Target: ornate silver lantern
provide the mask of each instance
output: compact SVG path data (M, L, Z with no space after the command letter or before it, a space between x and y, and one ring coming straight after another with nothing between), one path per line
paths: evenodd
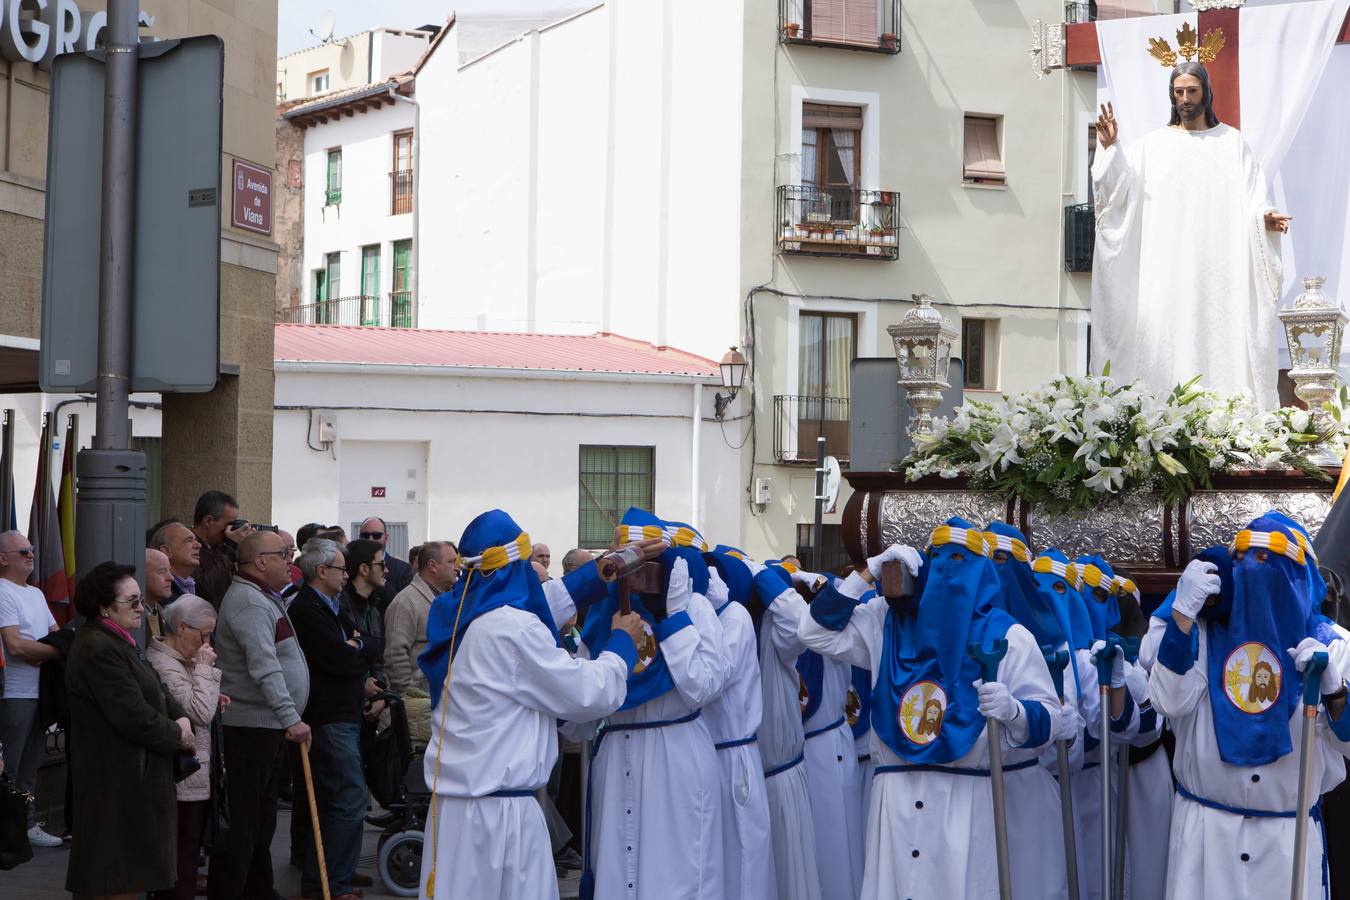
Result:
M933 298L925 293L911 295L916 305L900 322L886 327L892 338L900 375L898 383L906 389L906 400L915 413L908 428L910 435L931 433L932 427L932 411L942 402L942 391L950 386L947 381L953 343L960 335L933 306Z
M1340 308L1323 293L1324 277L1303 278L1304 290L1292 305L1278 313L1284 328L1291 362L1290 377L1295 384L1295 395L1305 403L1317 422L1324 415L1323 404L1334 396L1338 388L1342 336L1348 319Z

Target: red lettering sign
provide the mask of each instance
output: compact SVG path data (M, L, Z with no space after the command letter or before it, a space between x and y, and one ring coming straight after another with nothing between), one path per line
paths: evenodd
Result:
M271 171L235 159L233 167L232 188L232 223L235 227L265 234L272 233L272 175Z

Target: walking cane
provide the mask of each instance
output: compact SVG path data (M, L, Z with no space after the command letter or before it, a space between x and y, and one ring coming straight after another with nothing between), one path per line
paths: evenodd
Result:
M1000 900L1008 900L1012 897L1001 746L1001 724L996 718L988 718L986 723L988 749L990 760L990 771ZM991 649L986 650L977 643L971 643L968 648L969 655L982 667L982 678L987 683L997 681L999 664L1006 654L1008 647L1006 637L994 641Z
M1056 745L1062 825L1069 900L1080 900L1079 877L1076 854L1076 840L1069 760L1069 741L1060 739ZM1042 646L1042 652L1047 664L1061 706L1065 704L1064 687L1064 671L1069 662L1070 654L1066 649L1054 650Z
M327 872L314 787L309 757L309 746L306 741L299 744L306 788L309 804L314 841L320 875L323 900L330 900L330 892Z
M1102 898L1112 898L1112 828L1110 816L1111 800L1110 711L1109 706L1111 673L1112 663L1116 654L1122 651L1119 635L1108 634L1105 646L1094 657L1093 662L1097 670L1100 699L1100 764L1102 776L1101 821L1102 858L1101 862Z
M1113 900L1124 900L1125 862L1127 846L1127 826L1129 811L1129 782L1128 778L1130 763L1129 758L1130 748L1128 744L1122 744L1118 752L1117 809L1112 875L1114 889ZM1138 659L1139 637L1129 637L1121 640L1121 650L1127 663L1133 663Z
M1311 786L1310 782L1312 757L1314 747L1316 719L1318 711L1321 672L1328 666L1328 654L1322 650L1313 654L1303 673L1303 713L1301 737L1298 794L1291 894L1291 900L1303 900L1306 863L1306 852Z

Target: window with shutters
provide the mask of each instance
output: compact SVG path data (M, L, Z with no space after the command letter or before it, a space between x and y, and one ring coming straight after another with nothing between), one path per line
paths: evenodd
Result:
M998 319L962 318L961 323L961 349L960 356L963 368L963 387L968 390L997 390L998 349Z
M583 446L579 446L579 503L578 546L585 548L608 548L613 538L614 530L626 510L632 506L651 511L654 504L654 447L632 446Z
M340 147L329 149L327 153L326 168L326 186L325 205L340 205L342 197L342 151Z
M963 180L968 183L1002 185L1007 181L1001 146L1002 117L969 114L965 116L964 135L964 155Z
M899 0L779 0L780 40L786 43L804 43L889 53L899 53L898 24Z

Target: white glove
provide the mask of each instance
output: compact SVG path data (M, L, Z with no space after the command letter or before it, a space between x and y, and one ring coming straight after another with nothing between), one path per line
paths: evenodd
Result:
M747 559L741 560L749 570L752 578L757 575L765 569L764 565L753 560Z
M1173 610L1191 619L1195 619L1209 597L1219 593L1221 589L1221 581L1217 573L1217 566L1213 563L1196 559L1190 562L1181 576L1173 603Z
M1125 662L1123 653L1118 646L1111 662L1110 688L1118 688L1125 686ZM1105 640L1098 640L1091 646L1091 655L1094 666L1096 665L1097 657L1107 646Z
M1137 706L1149 700L1148 677L1142 667L1133 663L1126 663L1124 675L1126 685Z
M979 712L987 718L992 718L1006 724L1021 716L1021 703L1015 699L1006 685L997 681L989 682L978 680L973 683L979 693Z
M709 567L709 587L705 596L714 608L720 608L729 598L729 589L716 569Z
M1314 653L1328 652L1328 664L1321 674L1320 693L1324 695L1332 694L1340 690L1343 682L1343 676L1334 656L1329 653L1326 645L1312 637L1306 637L1296 647L1285 651L1294 659L1295 667L1300 673L1304 672Z
M1073 742L1083 730L1084 723L1075 705L1070 703L1059 704L1057 713L1053 716L1051 740L1055 742L1062 741Z
M869 558L867 562L868 570L874 580L880 580L882 564L889 561L898 561L904 563L911 575L917 577L921 564L921 558L917 550L910 546L899 544L892 544L876 556Z
M668 616L687 610L692 594L687 562L681 558L677 558L672 566L666 594L666 607Z
M809 587L814 587L824 576L800 569L790 572L791 581L795 584L798 583L803 584Z

